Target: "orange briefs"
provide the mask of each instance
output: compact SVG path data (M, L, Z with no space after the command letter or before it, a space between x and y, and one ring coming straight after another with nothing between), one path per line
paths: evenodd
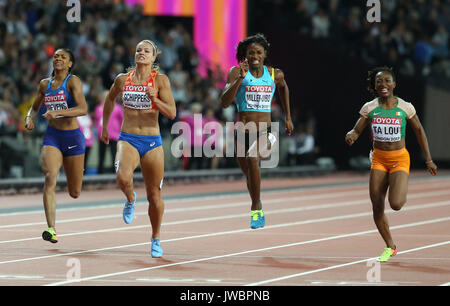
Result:
M392 151L385 151L377 149L373 150L371 166L371 169L379 170L391 173L397 171L406 171L409 175L410 165L410 157L409 153L405 147L401 149Z

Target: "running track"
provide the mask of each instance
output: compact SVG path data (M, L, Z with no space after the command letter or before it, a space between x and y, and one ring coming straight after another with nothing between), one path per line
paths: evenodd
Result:
M159 286L325 286L343 285L374 286L396 285L407 286L450 286L450 174L442 171L434 178L422 171L411 174L407 205L398 213L386 208L394 239L400 252L387 263L377 264L372 260L383 252L384 244L373 223L368 193L368 174L338 174L309 178L262 179L262 198L266 219L266 228L255 230L249 228L249 198L242 180L227 182L164 186L163 193L166 208L162 229L163 258L153 260L149 253L150 228L143 186L136 188L138 198L135 220L129 226L123 223L121 215L124 198L119 189L108 190L84 191L79 199L72 199L65 193L57 193L57 229L59 241L56 245L43 241L40 236L46 225L40 194L8 196L0 197L0 285L77 285L103 286L132 285Z

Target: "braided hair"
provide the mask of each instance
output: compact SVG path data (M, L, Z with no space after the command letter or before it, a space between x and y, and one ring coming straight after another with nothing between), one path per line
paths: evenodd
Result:
M396 78L393 69L389 67L383 66L381 67L377 67L373 69L368 72L367 84L367 88L370 93L375 96L377 96L377 94L375 88L375 79L377 74L381 72L385 72L390 73L392 77L394 82L396 82Z
M257 33L256 35L250 36L239 42L238 46L237 47L236 58L238 62L241 62L245 60L246 56L247 49L251 44L255 43L261 45L268 54L270 44L262 33ZM268 64L269 60L265 57L264 64Z

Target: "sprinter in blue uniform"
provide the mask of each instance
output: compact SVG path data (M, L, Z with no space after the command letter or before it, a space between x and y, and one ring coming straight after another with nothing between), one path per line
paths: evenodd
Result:
M82 89L82 84L79 78L70 73L76 61L70 49L57 49L53 56L53 69L52 77L41 80L39 85L34 103L30 108L25 119L25 128L30 131L34 129L34 119L43 103L47 110L43 117L48 120L48 126L44 138L41 154L41 165L45 178L43 193L43 200L48 228L42 235L43 239L54 243L58 241L55 226L56 219L55 215L56 211L55 190L58 176L61 166L64 166L67 181L68 191L71 197L76 198L80 195L84 169L85 139L79 127L76 117L87 114L87 104Z
M289 90L282 71L271 66L268 62L268 53L270 45L263 34L256 34L245 39L238 44L236 57L240 65L231 68L228 75L227 82L221 96L221 106L227 109L235 100L239 116L235 129L235 146L238 164L246 177L248 190L252 201L251 208L251 228L262 228L265 224L265 218L261 203L260 194L261 177L259 161L264 157L261 150L271 150L277 141L275 136L271 131L271 106L276 92L281 106L285 113L285 126L287 135L291 134L293 127L290 113Z

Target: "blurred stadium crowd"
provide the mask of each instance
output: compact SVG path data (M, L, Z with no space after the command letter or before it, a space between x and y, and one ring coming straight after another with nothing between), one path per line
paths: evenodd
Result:
M195 70L201 60L194 47L190 30L176 21L169 26L161 24L156 17L144 16L140 5L131 7L113 0L98 0L82 1L81 23L66 21L66 1L52 0L32 1L0 0L0 137L17 139L16 144L29 138L40 139L47 123L42 118L32 134L23 131L23 119L33 100L39 80L50 75L52 54L58 47L68 47L74 52L76 59L74 73L81 78L85 95L88 102L93 135L97 135L95 109L103 102L104 92L109 89L116 75L132 66L136 43L145 38L155 41L162 51L159 63L162 72L169 76L178 108L177 121L199 112L222 123L234 120L236 114L233 108L222 110L218 101L227 73L212 66L205 78ZM253 22L250 28L258 31L259 23L268 21L265 17L269 11L272 22L316 39L331 41L338 51L364 58L369 64L393 66L399 73L424 76L437 75L450 80L450 67L448 46L450 26L450 0L382 0L381 23L369 23L366 19L366 1L342 0L259 0L252 2L249 20ZM304 139L298 135L288 140L288 156L296 155ZM170 137L170 128L173 122L161 117L161 132L164 137ZM229 160L206 165L206 167L229 167ZM296 122L294 117L294 123L299 126L299 130L310 130L306 122ZM189 169L189 163L180 162L171 167ZM273 121L282 120L279 110L275 107ZM0 159L5 160L5 152L0 149ZM4 177L10 175L4 171L0 175ZM310 151L315 147L309 140Z
M431 74L438 75L450 79L449 44L450 22L450 0L381 0L380 22L368 22L367 15L376 1L352 0L260 0L254 7L252 11L252 27L256 29L262 27L265 19L261 17L268 12L272 14L271 26L277 25L283 28L297 31L299 35L306 35L316 39L329 40L336 51L340 51L351 56L361 56L369 65L386 65L394 68L400 74L429 76Z

